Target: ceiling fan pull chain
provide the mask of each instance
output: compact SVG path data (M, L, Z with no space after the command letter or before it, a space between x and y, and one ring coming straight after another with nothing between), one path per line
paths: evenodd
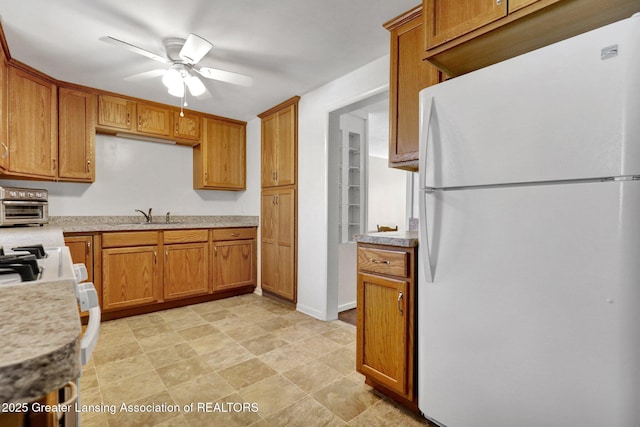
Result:
M183 107L186 106L187 106L186 96L186 84L183 79L183 85L184 89L182 99L180 114L180 117L184 117Z

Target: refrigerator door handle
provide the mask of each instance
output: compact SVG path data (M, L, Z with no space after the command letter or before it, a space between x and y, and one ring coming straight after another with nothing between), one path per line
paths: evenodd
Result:
M421 189L419 193L419 216L420 220L419 229L419 237L420 251L422 252L424 269L424 279L429 283L433 283L433 274L431 262L431 258L428 237L427 215L426 198L427 192L431 193L433 191Z
M430 102L423 102L419 105L421 109L420 116L419 151L419 188L422 190L426 188L427 159L428 141L428 137L432 119L432 115L435 98L431 97Z

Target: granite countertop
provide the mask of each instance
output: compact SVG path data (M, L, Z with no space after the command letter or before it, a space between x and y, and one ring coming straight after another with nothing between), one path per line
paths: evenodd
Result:
M396 246L405 247L414 247L418 246L418 231L394 231L392 232L375 232L360 234L356 234L354 237L356 242L361 243L365 243Z
M80 355L81 329L72 280L36 284L24 284L0 288L0 345L2 349L0 353L0 402L22 402L31 401L59 388L68 382L79 378L81 373Z
M49 217L49 224L61 227L65 233L80 232L138 231L143 230L151 230L205 228L250 227L257 227L259 223L259 216L171 216L170 223L166 223L164 214L156 216L151 224L145 223L142 215L136 216L71 216Z

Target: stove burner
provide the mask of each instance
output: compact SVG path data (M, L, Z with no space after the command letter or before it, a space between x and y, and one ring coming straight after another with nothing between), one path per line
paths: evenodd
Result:
M38 279L41 273L41 269L37 262L36 255L30 254L10 254L8 255L0 255L0 273L4 274L11 273L16 273L20 275L22 281L33 281Z
M37 244L33 245L28 245L17 247L12 248L13 251L23 251L28 252L34 255L38 259L46 258L47 257L47 253L46 253L42 244Z

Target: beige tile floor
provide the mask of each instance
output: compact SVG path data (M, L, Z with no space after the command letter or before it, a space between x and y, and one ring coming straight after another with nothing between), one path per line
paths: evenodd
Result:
M323 322L302 314L268 298L250 294L237 297L102 323L100 339L91 361L85 366L81 380L82 399L79 405L87 405L81 415L82 426L415 426L428 425L426 421L406 411L364 384L364 377L355 371L355 327L341 321ZM123 411L122 404L135 406ZM152 412L141 410L154 407Z

